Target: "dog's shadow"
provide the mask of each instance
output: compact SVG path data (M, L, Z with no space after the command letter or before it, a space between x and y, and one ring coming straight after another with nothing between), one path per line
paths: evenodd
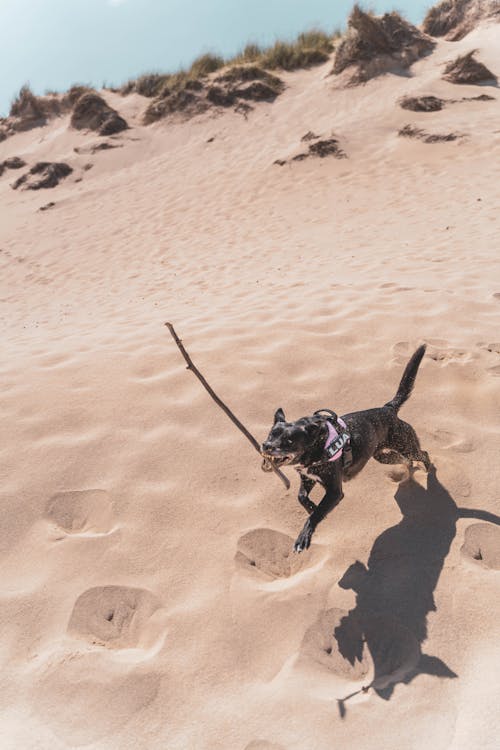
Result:
M430 467L426 489L411 479L400 484L394 497L404 517L398 524L384 531L375 541L370 554L367 567L358 561L349 566L339 583L342 588L356 591L356 605L341 622L334 632L340 653L352 664L361 660L365 643L370 653L374 666L374 679L363 691L373 688L382 699L389 700L398 681L408 683L418 674L424 673L442 677L453 678L458 676L439 658L421 653L421 646L427 637L427 613L436 610L433 593L455 534L457 519L467 517L489 521L500 525L500 518L486 511L458 508L448 491L438 480L435 467ZM357 692L338 701L341 717L345 715L345 701Z

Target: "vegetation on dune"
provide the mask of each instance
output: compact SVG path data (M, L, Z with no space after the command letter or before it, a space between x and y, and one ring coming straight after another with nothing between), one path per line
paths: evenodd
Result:
M49 118L60 114L61 110L61 103L57 96L52 95L46 96L36 96L32 91L29 85L25 84L21 88L18 94L12 102L9 114L12 130L19 131L26 130L43 125Z
M134 92L153 100L145 112L144 121L147 125L173 112L199 113L212 104L228 107L239 100L272 101L284 88L283 82L265 70L297 70L326 62L340 33L329 34L320 29L312 29L298 35L294 41L276 41L272 46L262 47L254 43L247 44L241 52L229 59L209 53L197 57L189 67L173 73L150 72L130 80L117 90L123 96ZM28 85L24 85L12 104L8 120L13 122L0 127L0 140L16 130L43 125L51 117L71 110L73 127L103 130L106 118L113 133L127 126L117 113L112 119L108 106L92 87L79 84L72 86L64 95L51 94L44 97L35 96ZM226 68L225 77L211 85L207 79L222 68ZM206 82L207 90L203 92Z
M272 69L281 69L289 71L321 64L327 61L334 48L334 38L339 36L338 32L332 37L317 28L301 33L294 42L288 42L278 41L267 49L262 51L260 56L254 59L256 63L265 68Z
M396 67L406 68L433 48L434 42L417 28L404 19L399 13L393 12L378 16L362 10L359 5L355 5L348 20L348 31L338 46L332 72L338 74L351 67L354 72L350 84L362 83Z
M72 109L80 98L82 96L85 94L92 93L97 95L95 90L91 86L80 84L74 84L64 95L62 99L63 109Z
M429 9L423 21L423 28L424 32L436 37L444 36L451 41L458 41L467 35L482 18L495 17L500 17L500 8L498 0L444 0L435 6Z
M231 67L254 63L260 68L273 69L293 70L323 63L327 60L334 48L334 40L340 36L339 32L330 35L319 29L312 30L300 33L294 42L276 41L272 46L264 48L254 43L247 44L242 51L232 58L226 60L220 56L212 54L205 54L195 59L188 69L182 69L175 73L167 73L151 72L130 80L120 88L120 92L124 95L134 92L150 98L159 97L194 87L192 83L205 78L223 67Z
M225 63L222 57L210 54L205 54L195 59L188 71L189 77L191 79L196 79L201 77L205 77L215 72L224 66Z
M109 135L125 130L128 126L125 120L112 108L107 103L100 95L92 91L87 91L78 97L75 102L72 110L71 121L71 126L77 129L87 129L96 131L101 135Z
M462 84L478 84L490 82L496 84L497 77L484 64L475 59L474 55L476 54L477 50L473 50L468 53L458 57L453 61L447 64L444 71L443 78L451 83Z
M419 112L432 112L442 110L445 104L445 100L439 98L432 95L415 97L406 96L400 99L399 103L402 108L407 110Z

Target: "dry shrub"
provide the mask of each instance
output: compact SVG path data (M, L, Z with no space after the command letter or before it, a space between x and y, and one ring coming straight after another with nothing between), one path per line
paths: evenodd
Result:
M351 67L356 68L349 83L355 84L366 81L375 76L398 67L408 67L419 58L431 50L435 44L429 38L395 12L387 13L380 17L363 11L355 4L348 21L348 32L338 47L332 73L339 74Z
M26 83L20 90L19 94L13 101L11 105L8 121L8 129L14 132L23 131L46 124L47 120L60 114L61 110L61 104L58 98L52 95L43 97L34 95L29 86Z
M398 102L403 109L419 112L432 112L442 110L445 104L445 100L439 98L431 95L426 96L415 97L405 96Z
M445 0L429 10L424 19L423 26L424 32L436 37L446 36L449 41L458 41L464 37L483 19L491 17L500 16L500 8L498 0Z
M143 96L147 96L149 100L160 94L162 90L168 83L170 76L163 73L146 73L134 81L130 81L119 90L124 95L134 92Z
M470 97L465 97L461 100L463 101L494 101L495 97L485 94L481 94L481 95Z
M273 69L279 68L288 71L305 68L324 63L329 59L328 53L320 49L304 47L296 43L289 43L277 41L272 47L265 51L259 60L259 64L266 68Z
M263 81L252 81L246 85L235 88L233 92L236 97L246 100L250 100L255 102L262 101L273 102L276 98L282 89L274 87Z
M64 94L62 98L62 102L63 108L68 109L72 109L80 97L88 93L96 93L92 87L86 85L80 84L75 84Z
M346 154L340 147L338 140L334 138L322 139L310 144L308 149L310 155L317 156L321 158L324 158L331 155L341 159L347 158Z
M166 92L159 98L153 100L144 113L143 120L144 124L150 124L172 114L179 113L190 117L199 114L207 109L208 105L206 101L188 89L184 88L179 90Z
M0 162L0 177L4 172L4 171L8 169L12 169L16 170L26 166L26 162L18 156L14 156L6 159L2 162Z
M284 83L276 76L255 65L236 65L215 77L211 82L205 84L197 78L191 78L192 70L171 76L161 93L148 107L142 120L146 125L170 115L178 113L185 117L192 117L205 111L211 106L228 107L235 105L246 113L249 108L243 101L273 101L284 89Z
M233 64L244 63L255 63L265 68L272 69L294 70L320 64L326 62L334 47L334 40L340 36L339 32L329 34L318 28L314 28L307 31L300 33L294 41L286 42L279 40L267 48L263 48L256 44L248 44L241 53L229 62Z
M232 61L234 63L247 63L256 62L260 60L263 54L263 49L258 45L254 43L248 43L245 47L241 53L235 57Z
M439 134L430 134L420 128L407 124L397 132L399 136L421 140L425 143L452 142L464 137L462 134L455 133Z
M314 28L299 34L298 36L295 45L303 49L313 49L320 50L328 54L332 52L334 48L332 37L319 28Z
M150 98L167 96L174 92L178 92L185 89L192 90L198 90L202 88L200 78L204 78L223 67L224 63L223 58L210 54L206 54L197 58L188 70L181 70L175 73L166 74L154 73L145 74L134 80L129 80L120 90L121 95L125 95L135 92Z
M236 97L232 89L230 89L214 84L209 87L207 91L207 97L208 101L216 106L229 107L236 103Z
M78 98L73 109L71 119L71 126L77 129L86 129L98 131L100 135L108 135L122 131L128 127L126 121L112 108L111 108L101 96L94 92L88 92Z
M284 90L284 85L280 78L253 64L248 65L235 65L214 79L214 84L208 89L207 98L213 103L219 106L231 106L240 99L258 102L263 101L272 102Z
M236 65L229 68L222 74L216 77L214 81L219 82L233 84L239 84L252 81L262 81L269 85L278 89L282 89L284 85L281 79L256 65Z
M18 95L12 102L9 114L10 117L28 118L37 119L43 119L45 116L40 97L35 96L27 83L21 87Z
M192 64L188 72L188 77L192 79L201 78L205 77L215 72L224 66L224 60L222 57L211 54L206 54L197 58Z
M321 138L310 131L306 135L301 138L301 141L309 144L307 152L301 152L292 157L289 161L294 162L302 161L312 157L323 158L330 156L340 159L348 158L346 153L343 151L337 138L333 137ZM282 166L288 163L286 159L278 159L273 163Z
M446 65L443 76L443 79L456 84L479 84L489 82L496 82L496 76L483 64L474 58L477 49L460 56Z
M74 169L65 163L37 162L30 170L15 181L12 186L13 189L20 187L27 190L36 190L46 188L51 188L57 186L60 180L72 173Z

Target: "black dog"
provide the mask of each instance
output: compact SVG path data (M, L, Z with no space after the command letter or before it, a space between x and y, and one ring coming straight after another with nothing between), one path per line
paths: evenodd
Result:
M421 450L418 438L413 428L397 416L399 408L410 397L418 369L426 348L423 344L412 356L405 369L396 396L382 407L346 414L339 420L333 412L324 409L294 422L288 422L281 407L276 411L273 426L261 449L264 458L263 469L268 471L270 460L275 466L294 465L300 474L301 480L298 499L310 515L294 545L294 551L300 552L309 547L312 535L319 523L343 498L342 481L351 479L360 472L371 457L384 464L406 463L411 470L413 461L421 461L428 472L431 464L427 451ZM316 506L309 497L309 493L317 481L326 489L323 499Z

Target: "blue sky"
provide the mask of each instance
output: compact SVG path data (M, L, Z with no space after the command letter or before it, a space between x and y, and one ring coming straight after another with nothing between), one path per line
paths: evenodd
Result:
M12 99L22 85L28 81L34 91L41 94L48 90L64 91L74 83L87 83L100 87L103 83L118 84L147 71L173 71L189 63L198 55L211 50L230 57L251 40L266 45L278 38L292 38L300 32L318 24L328 31L343 25L355 0L0 0L0 115L7 114ZM420 23L432 0L396 0L392 2L370 1L368 6L378 12L397 9L414 23Z

